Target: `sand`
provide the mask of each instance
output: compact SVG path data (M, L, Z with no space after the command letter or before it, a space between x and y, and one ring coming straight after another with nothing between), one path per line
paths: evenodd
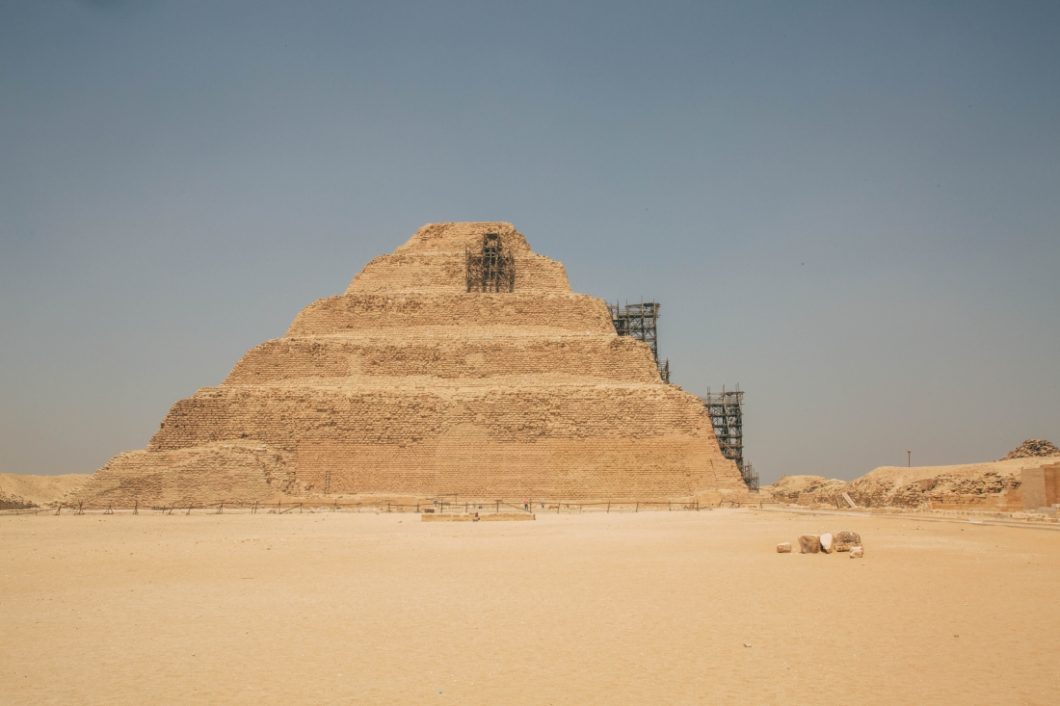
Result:
M883 517L719 510L699 512L539 515L536 522L423 523L413 514L38 515L0 517L0 702L5 704L274 703L353 704L943 704L1052 704L1060 698L1056 667L1060 653L1060 531ZM867 556L775 554L774 544L806 532L860 531Z

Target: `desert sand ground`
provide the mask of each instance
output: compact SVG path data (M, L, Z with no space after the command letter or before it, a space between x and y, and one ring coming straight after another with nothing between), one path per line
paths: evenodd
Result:
M536 522L423 523L413 514L33 515L0 517L0 703L126 704L155 703L266 704L1053 704L1060 698L1060 531L914 519L736 510L540 516ZM861 532L867 556L775 554L775 542L839 528Z

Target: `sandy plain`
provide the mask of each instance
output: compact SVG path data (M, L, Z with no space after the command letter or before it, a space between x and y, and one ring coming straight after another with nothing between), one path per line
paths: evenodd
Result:
M718 510L537 516L536 522L422 523L414 514L32 515L0 516L0 704L31 704L291 704L1053 704L1060 698L1060 531L888 517ZM861 532L867 556L775 554L774 544L800 535L841 529Z

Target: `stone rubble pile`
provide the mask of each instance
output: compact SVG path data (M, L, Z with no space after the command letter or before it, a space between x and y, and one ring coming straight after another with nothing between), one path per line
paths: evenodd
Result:
M1002 460L1008 460L1022 458L1027 458L1060 456L1060 449L1051 442L1043 439L1027 439L1014 449L1007 454Z

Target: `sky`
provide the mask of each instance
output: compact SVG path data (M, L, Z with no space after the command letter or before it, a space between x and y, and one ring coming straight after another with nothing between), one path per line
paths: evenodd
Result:
M573 289L605 298L660 301L660 353L671 360L672 381L694 394L739 384L745 396L745 453L765 482L797 472L851 479L879 465L955 463L997 459L1029 436L1060 441L1060 2L790 2L366 1L0 0L0 471L49 474L93 471L119 451L144 447L173 402L221 381L247 348L282 335L296 313L313 300L340 292L369 259L394 249L424 222L501 219L515 223L537 252L564 261Z

